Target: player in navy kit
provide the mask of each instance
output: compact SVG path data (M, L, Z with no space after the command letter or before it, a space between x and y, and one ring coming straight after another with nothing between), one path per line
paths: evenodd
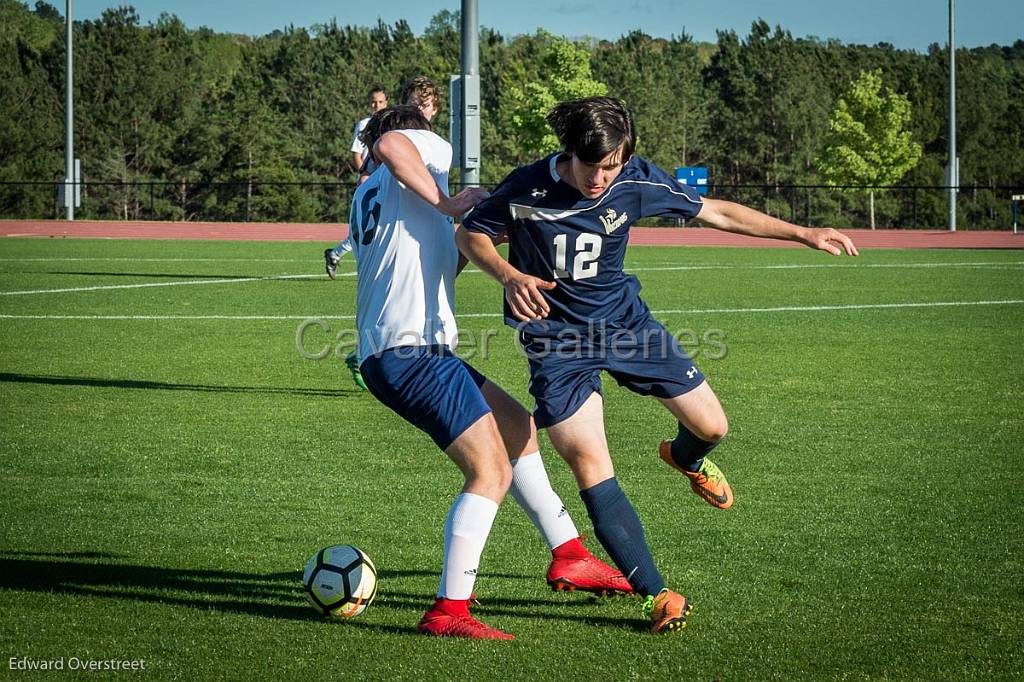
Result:
M633 156L636 134L631 113L618 101L606 97L560 103L547 118L564 150L511 173L465 220L456 237L462 253L505 287L505 321L517 329L529 361L531 394L536 398L535 420L538 428L546 428L553 445L572 468L598 538L637 592L643 595L654 633L683 628L690 606L686 597L668 590L651 557L638 516L617 483L604 431L600 373L605 370L621 385L662 402L678 421L677 437L659 446L659 457L686 476L693 491L714 507L725 509L733 505L733 491L721 471L707 456L727 432L728 422L715 393L676 340L652 315L639 295L639 280L622 272L630 225L643 216L697 217L714 228L756 236L794 240L831 253L857 255L855 245L837 230L801 228L726 200L703 199L647 160ZM492 239L502 234L508 237L511 252L507 263L495 250Z

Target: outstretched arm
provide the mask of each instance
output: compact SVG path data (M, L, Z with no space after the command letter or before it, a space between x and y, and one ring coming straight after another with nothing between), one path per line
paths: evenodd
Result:
M418 150L409 138L395 131L391 131L384 134L375 144L374 153L377 159L388 168L395 177L418 196L443 214L453 217L460 217L489 195L483 188L469 188L452 197L448 197L439 187L423 162Z
M762 213L734 202L711 199L704 199L702 208L696 217L715 229L758 237L782 239L800 242L811 248L826 251L834 255L859 255L857 248L849 237L832 228L811 228L795 225Z
M540 290L550 290L556 286L554 282L550 282L522 273L508 263L497 251L491 237L485 234L473 232L462 226L456 232L456 242L460 250L465 256L485 273L499 282L505 288L505 298L509 302L513 315L520 321L538 320L546 317L550 309Z

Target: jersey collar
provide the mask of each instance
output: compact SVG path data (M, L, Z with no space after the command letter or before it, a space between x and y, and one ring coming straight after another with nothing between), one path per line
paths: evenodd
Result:
M557 170L557 164L564 154L561 153L554 153L549 160L549 169L550 175L553 181L557 182L562 179Z

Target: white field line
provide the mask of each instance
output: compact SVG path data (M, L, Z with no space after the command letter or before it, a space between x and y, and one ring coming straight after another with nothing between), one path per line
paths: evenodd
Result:
M633 271L736 269L799 269L838 268L928 268L963 267L1024 266L1024 261L935 262L931 263L865 263L847 264L843 263L809 264L748 265L740 264L721 264L687 265L674 262L644 262L648 265L641 267L631 267L627 262L626 269ZM57 257L55 258L0 258L0 262L38 262L65 262L184 263L309 263L309 259L201 258L132 258L110 257ZM464 272L480 273L479 270L468 269Z
M649 266L665 266L670 269L674 268L689 269L791 269L839 267L848 268L897 268L987 266L1024 266L1024 261L985 261L877 264L873 263L839 264L746 265L726 264L686 265L673 261L644 261L646 267L630 268L634 270L652 270L661 268ZM143 258L121 257L0 257L0 262L20 263L73 262L174 263L307 263L312 262L307 258L219 258L153 257Z
M629 272L704 270L783 270L845 268L928 268L951 267L987 267L1024 266L1024 261L988 262L881 264L808 264L747 266L743 265L689 265L631 268ZM295 279L310 279L323 278L324 274L298 274L294 275L258 276L232 278L112 285L12 291L0 291L0 296L31 295L37 294L68 293L160 287L223 284ZM338 277L355 277L355 272L338 273ZM467 268L466 273L480 274L480 270Z
M187 258L181 257L173 258L169 257L161 258L100 257L23 257L19 258L0 258L0 262L125 262L129 263L140 262L182 262L186 263L227 262L288 262L292 263L311 262L308 258L298 258L286 259L282 258L274 259L240 258Z
M656 315L695 314L719 314L797 312L815 312L857 310L904 309L925 308L1012 305L1024 305L1024 299L1000 300L921 302L828 305L814 306L792 306L701 309L662 309L650 311ZM260 321L355 320L355 315L125 315L22 315L0 314L0 319L23 320L150 321ZM459 313L458 318L501 318L502 313Z
M298 275L285 275L214 279L192 280L114 285L101 285L97 286L14 291L0 291L0 295L5 296L81 292L158 287L240 283L245 282L319 278L325 276L320 274L300 274ZM354 273L340 273L338 277L355 277Z
M1000 268L1017 269L1024 266L1024 261L997 261L993 262L924 263L885 264L881 263L835 264L788 264L766 265L690 265L647 267L630 269L630 272L656 271L695 270L789 270L812 269L903 269L957 267Z

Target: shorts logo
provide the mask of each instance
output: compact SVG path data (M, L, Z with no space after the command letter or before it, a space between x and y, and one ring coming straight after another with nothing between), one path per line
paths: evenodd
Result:
M531 190L531 196L535 198L542 198L546 197L547 190L541 190L535 188Z
M475 569L470 569L465 571L464 574L467 575L476 576L477 574L477 569L473 568Z
M604 216L599 216L599 219L605 229L607 234L610 234L623 225L628 219L628 214L624 212L621 216L617 216L616 210L608 207Z
M693 366L691 366L689 370L685 373L689 379L693 379L699 371Z

